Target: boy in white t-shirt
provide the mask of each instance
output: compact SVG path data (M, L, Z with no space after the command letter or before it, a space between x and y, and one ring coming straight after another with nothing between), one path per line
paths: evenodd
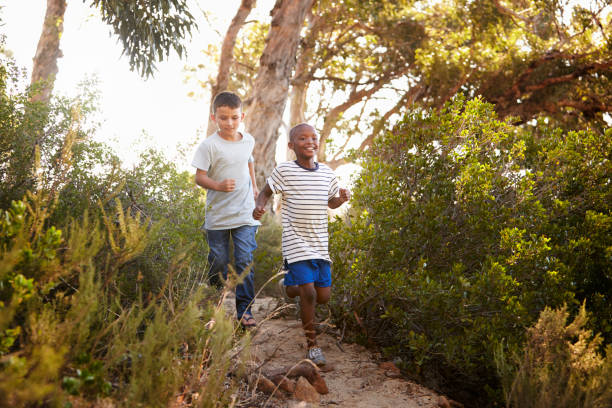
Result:
M339 188L337 178L332 169L324 164L315 162L316 154L319 146L317 133L312 126L304 123L291 128L289 135L289 148L295 151L297 160L279 164L274 170L256 201L253 218L259 220L265 212L264 207L273 193L282 194L282 254L288 270L284 279L285 290L288 297L300 296L300 315L307 342L308 350L307 357L318 365L327 364L322 351L317 345L314 327L315 310L316 304L327 303L331 294L331 262L328 251L328 226L327 207L335 209L350 199L350 193L347 189Z
M226 280L229 260L229 239L233 239L236 272L240 274L251 265L256 247L255 234L260 223L252 218L252 213L258 192L254 172L252 153L254 145L254 139L250 134L237 130L244 117L241 100L235 93L223 92L214 97L212 119L219 129L203 141L199 146L191 163L196 169L195 182L207 190L207 207L204 227L206 231L209 248L208 262L210 267L208 277L211 284L218 287L222 286L221 275ZM236 288L236 302L237 318L244 327L254 327L256 323L251 312L251 306L254 296L254 272L252 268Z

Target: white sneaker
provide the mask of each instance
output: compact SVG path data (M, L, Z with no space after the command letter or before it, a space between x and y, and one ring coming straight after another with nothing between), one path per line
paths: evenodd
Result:
M321 348L317 347L312 347L308 350L307 357L307 358L311 360L312 362L318 366L323 366L326 364L326 360L322 352Z

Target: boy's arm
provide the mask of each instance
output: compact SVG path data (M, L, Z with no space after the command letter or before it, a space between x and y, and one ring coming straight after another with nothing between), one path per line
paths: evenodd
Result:
M332 209L334 209L340 207L341 205L349 200L351 195L350 191L348 189L340 188L339 191L339 196L331 198L328 202L328 207Z
M269 185L266 183L264 187L257 197L255 209L253 211L253 218L258 220L262 217L265 212L265 206L273 193Z
M256 200L258 196L259 192L256 181L254 167L254 162L249 162L248 164L249 172L251 179L253 187L254 200L255 199Z
M198 168L196 171L195 180L196 184L204 188L217 191L230 192L235 189L235 179L225 179L219 182L215 181L208 176L206 171Z

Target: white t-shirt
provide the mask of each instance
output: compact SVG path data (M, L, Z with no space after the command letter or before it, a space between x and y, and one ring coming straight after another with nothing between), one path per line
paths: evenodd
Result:
M259 221L253 219L252 212L255 206L252 183L248 168L248 163L253 161L252 154L255 141L250 134L242 132L242 139L238 141L227 141L215 133L206 138L198 147L193 158L192 165L197 168L208 172L207 176L218 182L228 178L236 180L234 191L226 192L207 190L207 207L204 228L212 230L230 229L246 225L260 225Z
M267 182L274 193L282 195L282 253L287 263L291 263L311 259L323 259L331 262L328 251L328 201L336 195L339 190L338 181L334 171L324 164L317 164L316 169L305 169L293 161L279 164L274 170Z

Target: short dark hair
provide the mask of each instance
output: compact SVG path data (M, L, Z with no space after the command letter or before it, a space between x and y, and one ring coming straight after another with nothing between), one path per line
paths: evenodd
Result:
M308 127L312 128L317 134L315 127L307 123L304 122L296 125L290 129L289 134L289 141L293 143L293 139L299 129L303 127Z
M215 97L213 103L213 112L214 114L219 107L226 106L234 109L242 107L242 102L239 96L232 92L227 91L219 93Z

